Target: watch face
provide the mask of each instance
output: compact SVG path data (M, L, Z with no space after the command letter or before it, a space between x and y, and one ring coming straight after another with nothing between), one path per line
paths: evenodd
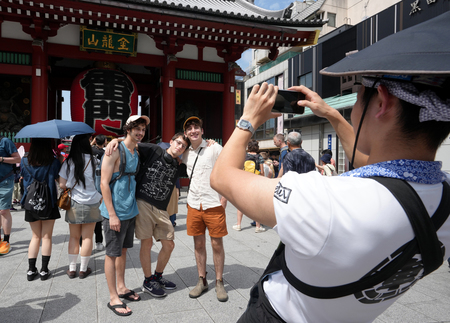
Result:
M241 127L248 128L250 124L248 121L244 120L240 120L239 124Z

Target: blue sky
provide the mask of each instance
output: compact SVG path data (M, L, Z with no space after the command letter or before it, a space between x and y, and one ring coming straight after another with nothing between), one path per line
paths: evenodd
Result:
M280 10L284 9L289 6L289 4L293 2L293 0L280 0L276 1L272 0L255 0L254 4L259 7L270 10ZM237 63L244 71L250 66L251 62L251 50L248 50L242 54L241 59L238 60Z
M262 8L270 10L280 10L285 8L289 6L289 4L293 2L293 0L280 0L276 1L272 0L255 0L255 5Z
M255 5L262 8L270 10L280 10L285 8L289 6L294 0L255 0ZM63 91L64 101L62 105L62 120L71 120L70 111L70 91ZM251 50L248 50L242 54L241 58L237 62L241 68L245 71L250 65L251 61Z

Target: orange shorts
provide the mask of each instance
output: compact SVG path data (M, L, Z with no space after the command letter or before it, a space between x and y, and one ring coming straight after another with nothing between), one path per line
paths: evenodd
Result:
M200 206L200 210L195 209L187 205L187 219L186 223L187 229L187 234L190 236L197 236L205 234L206 229L208 227L209 235L214 238L220 238L225 236L228 234L227 230L225 210L222 206L211 208L204 210Z

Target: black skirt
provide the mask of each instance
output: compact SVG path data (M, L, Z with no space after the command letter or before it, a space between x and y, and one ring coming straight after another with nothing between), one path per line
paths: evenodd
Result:
M41 221L52 220L53 220L61 218L60 211L59 213L59 209L56 205L52 210L52 211L48 219ZM25 210L25 221L27 222L31 222L40 221L36 219L35 219L33 215L30 211Z

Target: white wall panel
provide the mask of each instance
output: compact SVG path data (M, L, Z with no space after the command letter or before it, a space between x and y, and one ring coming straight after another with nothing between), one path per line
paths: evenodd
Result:
M1 24L1 37L6 38L18 39L23 40L27 40L31 41L33 40L31 36L22 30L22 26L19 22L14 22L6 21Z

